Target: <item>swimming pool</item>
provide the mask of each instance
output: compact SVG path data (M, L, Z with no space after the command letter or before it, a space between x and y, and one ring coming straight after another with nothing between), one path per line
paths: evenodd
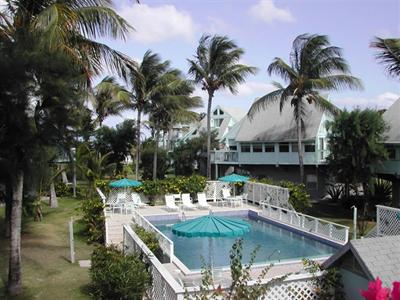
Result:
M330 256L337 251L337 248L317 240L269 223L254 216L246 216L244 217L235 217L249 222L251 226L250 232L243 236L243 263L247 263L254 248L260 246L255 262L257 264L264 264L272 262L282 262L292 260L298 260L304 258L314 258ZM177 258L187 266L192 271L201 269L202 265L201 256L208 263L209 247L209 238L201 237L190 238L178 236L172 233L172 225L179 222L179 220L167 221L154 221L153 219L152 223L164 234L174 242L174 253ZM225 267L229 266L229 252L236 238L224 238L212 238L213 255L214 267Z

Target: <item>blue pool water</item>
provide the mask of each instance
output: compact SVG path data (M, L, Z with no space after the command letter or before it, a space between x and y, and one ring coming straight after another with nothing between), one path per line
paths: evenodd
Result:
M262 220L258 220L253 217L249 218L241 217L240 219L244 220L250 223L251 229L249 233L243 236L243 264L249 261L250 255L256 246L260 246L255 262L257 264L264 264L270 262L285 261L306 258L312 258L328 256L334 253L337 249L329 245L299 234L268 223ZM175 256L181 260L189 269L194 270L202 269L202 256L207 263L209 259L209 238L205 237L187 238L189 237L179 237L172 233L172 227L173 223L170 221L151 221L157 228L174 242L174 248ZM229 252L236 238L224 238L211 238L214 255L213 259L215 267L222 267L229 266Z

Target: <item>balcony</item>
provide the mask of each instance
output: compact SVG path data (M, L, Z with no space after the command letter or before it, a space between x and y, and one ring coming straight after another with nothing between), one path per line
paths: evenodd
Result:
M237 151L221 150L215 150L211 152L211 162L214 163L238 163L238 153Z

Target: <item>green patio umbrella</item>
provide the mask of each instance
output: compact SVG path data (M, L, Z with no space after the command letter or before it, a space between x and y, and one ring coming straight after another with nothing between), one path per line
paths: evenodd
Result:
M225 176L219 178L220 181L232 183L247 182L249 179L249 177L236 174L237 173L232 173L232 174ZM236 186L234 186L234 195L236 195Z
M109 183L109 186L115 188L121 188L136 187L140 186L143 184L139 181L125 178L123 179L122 179Z
M216 216L210 211L209 215L200 217L176 224L172 226L172 232L178 236L189 237L209 237L209 257L211 269L213 269L212 241L211 237L232 237L244 235L250 231L250 224L242 220L235 219L226 217Z

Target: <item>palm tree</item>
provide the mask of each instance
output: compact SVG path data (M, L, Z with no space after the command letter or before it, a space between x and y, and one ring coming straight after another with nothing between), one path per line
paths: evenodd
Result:
M86 82L81 88L88 87L93 77L100 74L105 66L121 76L126 76L126 68L130 61L126 56L104 44L97 42L99 38L125 39L131 26L111 8L112 0L78 0L66 1L6 0L7 4L6 8L0 12L0 36L1 44L12 56L15 61L21 60L27 62L24 71L24 81L19 84L23 86L34 85L38 74L35 74L39 63L36 58L47 55L63 55L70 60L73 67L80 70ZM9 156L15 167L13 177L13 202L11 216L11 234L8 291L11 295L17 295L22 291L21 274L21 231L21 213L24 177L24 169L29 161L29 144L20 143L9 145L10 149L14 149L13 153L19 154ZM30 104L30 93L25 93L14 105L19 108L20 118L29 119L28 113ZM26 128L25 131L20 131L21 135L31 135L30 129ZM12 124L5 129L12 132ZM11 104L14 99L8 99Z
M191 83L181 77L180 71L176 70L171 70L163 75L160 79L162 88L159 91L153 98L149 107L149 122L152 129L155 143L153 161L153 180L156 180L157 176L157 157L160 131L168 132L173 125L179 123L187 123L198 119L198 114L190 110L202 106L202 102L200 97L195 97L191 96L194 89Z
M320 94L321 91L340 90L344 88L349 88L353 89L362 88L361 82L358 78L351 76L348 64L342 56L342 52L341 48L331 46L327 36L303 34L299 36L294 40L290 57L291 62L289 66L282 58L275 58L268 68L269 75L274 74L280 76L289 84L285 87L278 83L274 83L277 89L255 101L251 107L248 114L250 118L258 111L262 109L266 109L272 103L279 101L280 107L280 112L282 112L284 106L289 103L293 108L293 114L296 121L297 133L298 152L301 182L304 182L304 170L302 144L302 134L304 130L305 109L307 104L312 104L321 110L336 114L337 108Z
M168 69L170 64L169 61L162 61L159 55L148 50L144 55L140 64L136 62L131 66L130 75L130 83L132 87L132 93L131 97L132 101L132 106L137 112L137 137L135 171L136 180L139 178L140 149L141 141L140 143L141 131L141 121L142 113L146 112L153 98L159 91L162 87L162 81L159 80Z
M245 81L245 76L256 73L256 68L238 63L245 51L238 47L235 42L224 36L216 36L203 35L199 42L194 59L188 59L189 65L189 73L193 76L195 83L199 84L203 90L207 91L208 95L207 112L207 178L211 180L211 162L210 158L211 138L211 125L210 127L212 101L216 91L222 89L227 89L234 94L237 92L237 86Z
M130 93L123 87L117 83L114 77L109 77L107 76L95 87L93 92L88 96L97 115L96 122L101 126L106 117L116 115L120 115L121 111L127 109L130 102Z
M377 49L376 57L378 61L386 66L387 71L391 76L396 77L400 80L400 39L390 38L385 39L376 37L374 41L371 43L371 47Z

